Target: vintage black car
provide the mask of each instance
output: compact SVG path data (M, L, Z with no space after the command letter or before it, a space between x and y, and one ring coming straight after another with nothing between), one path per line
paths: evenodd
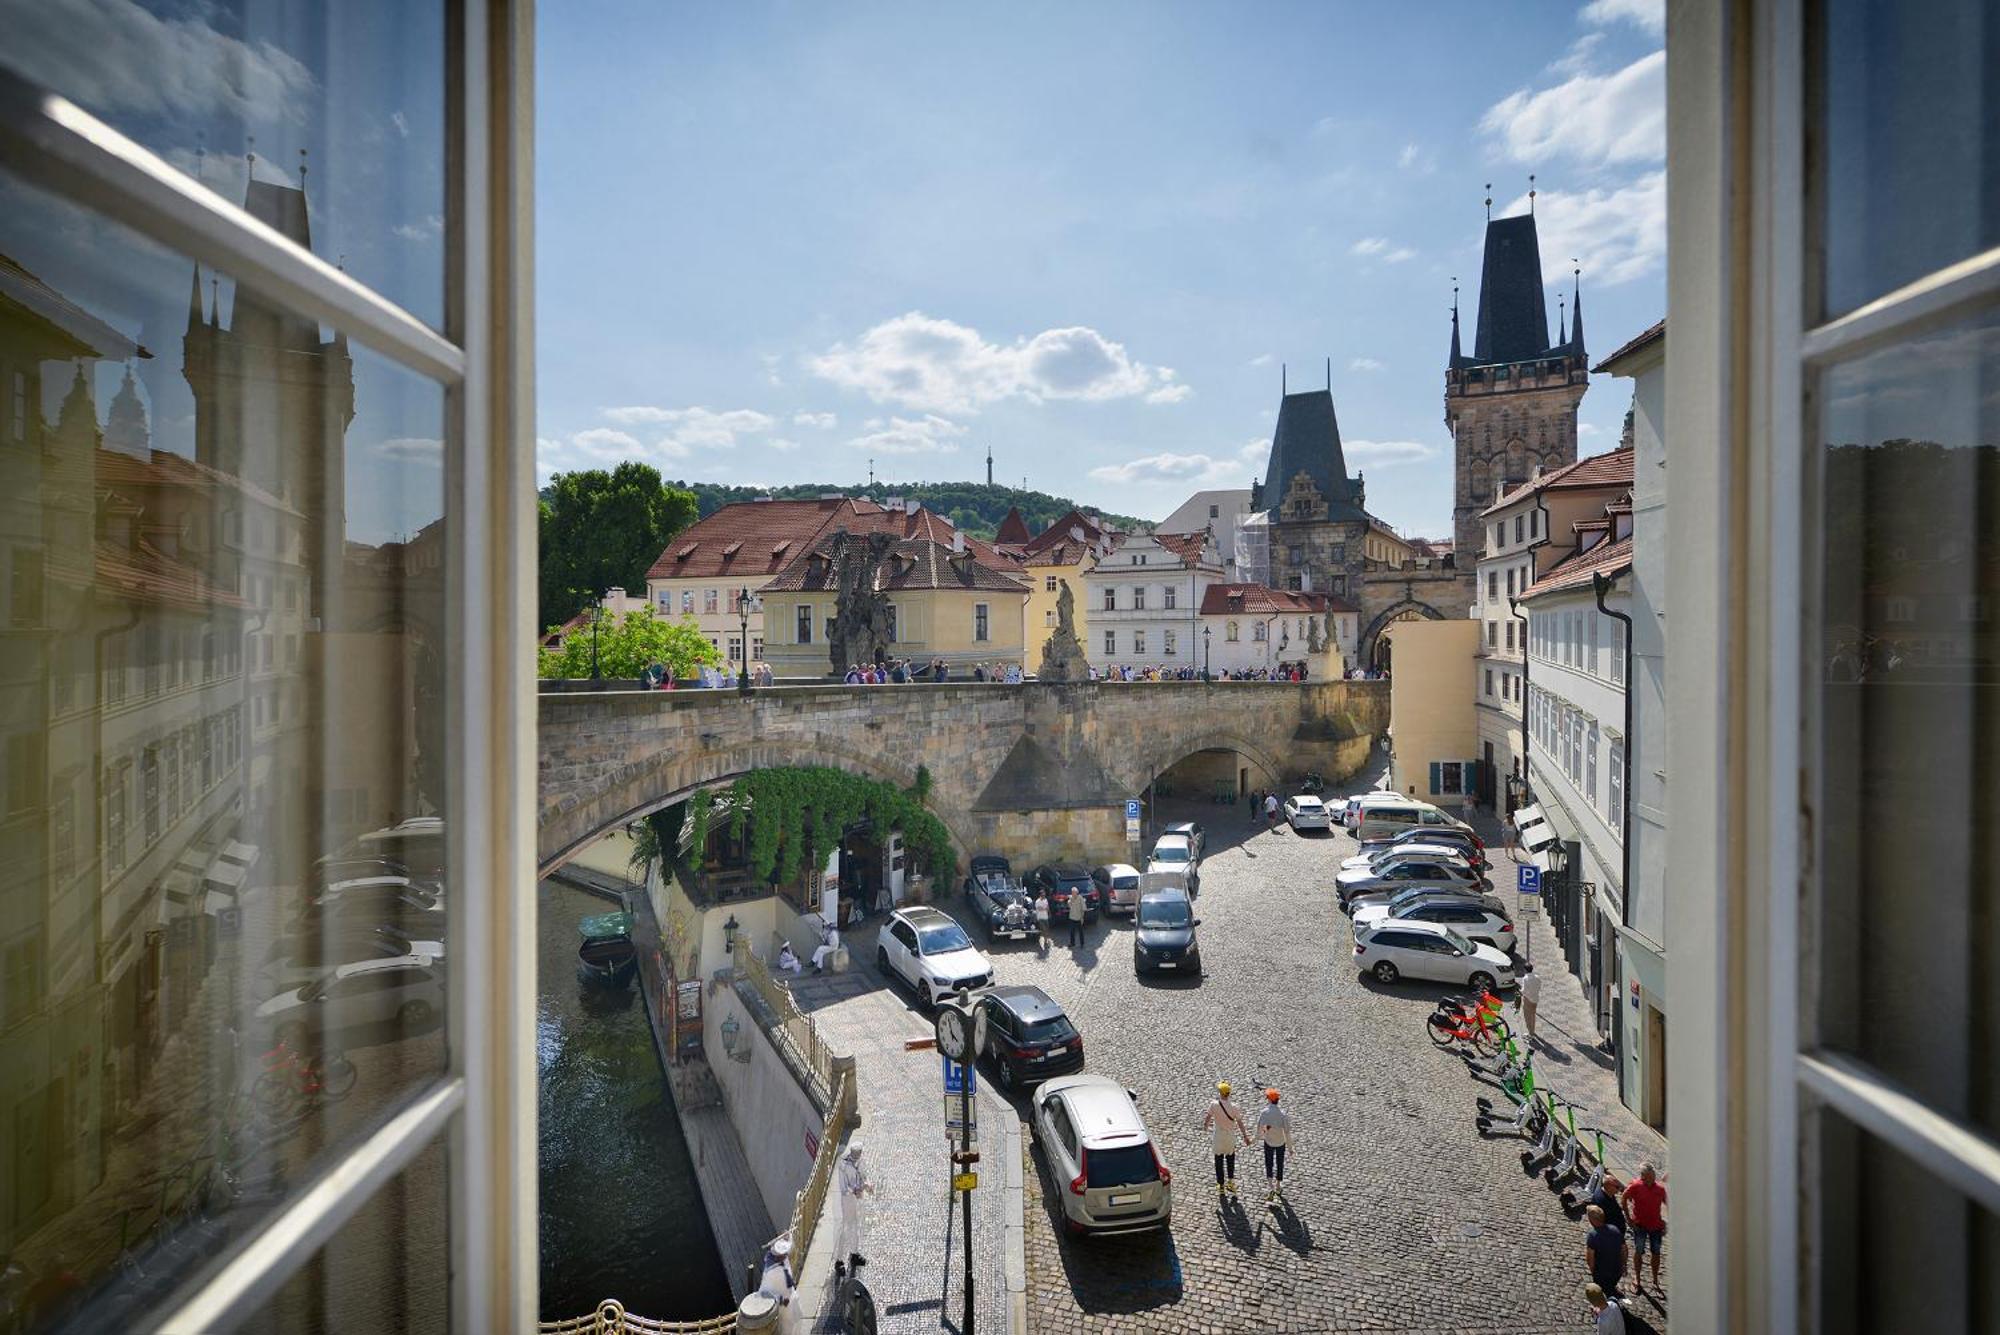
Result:
M1004 869L1004 860L993 859L1002 863L1002 867L979 869L975 859L975 871L965 882L965 892L972 914L984 928L989 940L1013 939L1024 940L1037 932L1031 898L1024 886Z

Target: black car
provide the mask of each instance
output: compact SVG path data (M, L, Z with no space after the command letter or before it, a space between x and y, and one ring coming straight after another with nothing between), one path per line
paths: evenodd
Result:
M1103 907L1101 895L1089 869L1077 864L1044 864L1035 870L1028 882L1030 891L1045 892L1050 902L1052 926L1060 926L1068 917L1068 902L1072 892L1082 893L1086 907L1085 921L1094 921Z
M1036 922L1031 898L1023 886L1002 870L978 869L965 882L965 894L973 916L983 925L989 940L1006 939L1024 940L1036 933Z
M1134 946L1135 971L1141 974L1165 970L1200 975L1201 965L1196 929L1200 920L1194 916L1192 903L1185 894L1177 890L1148 893L1140 898L1135 917Z
M970 889L973 878L983 873L998 873L1011 879L1012 873L1011 864L1006 857L990 853L974 855L970 860L966 888Z
M1080 1070L1084 1064L1083 1040L1059 1004L1036 986L1005 986L992 988L979 999L988 1021L985 1043L980 1054L990 1060L1002 1087L1012 1089L1018 1085Z

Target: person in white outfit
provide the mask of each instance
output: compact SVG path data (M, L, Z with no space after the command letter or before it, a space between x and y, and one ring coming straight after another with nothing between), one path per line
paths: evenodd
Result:
M823 926L821 942L815 949L812 956L812 964L815 972L823 972L827 962L840 947L839 932L829 924Z
M791 1242L788 1235L780 1235L767 1246L759 1281L759 1292L779 1303L777 1329L786 1333L792 1329L791 1302L795 1287L795 1280L789 1261Z
M876 1187L867 1177L862 1163L863 1145L859 1139L850 1142L839 1168L839 1187L843 1233L850 1258L862 1256L863 1222L862 1197L878 1193Z
M1212 1131L1215 1172L1218 1194L1233 1194L1237 1191L1235 1177L1237 1148L1251 1143L1244 1120L1230 1100L1231 1085L1226 1080L1216 1084L1217 1096L1209 1106L1201 1126Z
M781 970L794 975L802 973L802 965L789 942L785 942L781 947L777 960L777 965Z
M1286 1151L1289 1145L1291 1126L1289 1115L1279 1107L1280 1091L1274 1087L1265 1090L1266 1107L1260 1114L1256 1126L1259 1140L1263 1143L1268 1204L1283 1195L1283 1180Z

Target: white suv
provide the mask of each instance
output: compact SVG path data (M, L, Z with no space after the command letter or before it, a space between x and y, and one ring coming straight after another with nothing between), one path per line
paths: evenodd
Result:
M1370 927L1355 928L1354 961L1358 969L1386 985L1405 977L1462 985L1479 992L1512 986L1516 980L1511 959L1493 946L1476 944L1452 927L1437 923L1392 919Z
M1300 794L1288 798L1284 804L1284 813L1294 832L1309 828L1323 830L1330 828L1330 819L1327 808L1316 795Z
M942 995L968 992L988 986L993 978L992 964L973 944L957 921L933 907L917 906L895 910L878 935L877 966L884 975L900 977L914 989L926 1009L934 1005Z

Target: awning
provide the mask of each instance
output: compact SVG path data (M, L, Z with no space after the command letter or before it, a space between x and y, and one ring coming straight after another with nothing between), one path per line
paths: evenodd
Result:
M1545 816L1537 804L1530 804L1517 808L1513 815L1513 819L1517 828L1524 827L1529 824L1546 820Z

